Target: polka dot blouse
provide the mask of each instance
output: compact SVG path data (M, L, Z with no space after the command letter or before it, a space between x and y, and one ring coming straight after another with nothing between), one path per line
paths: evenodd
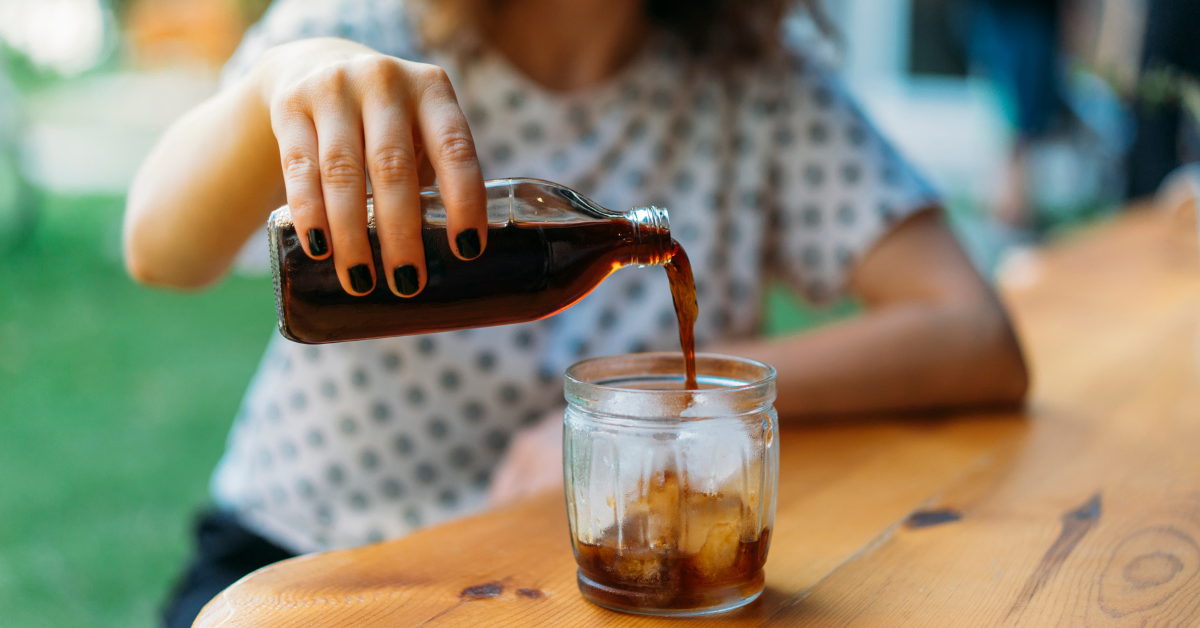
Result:
M247 71L268 47L305 37L334 36L356 40L386 54L438 64L447 70L469 121L485 177L535 177L563 183L616 210L650 204L669 208L673 235L686 247L695 267L700 316L696 328L698 345L753 336L761 323L763 285L774 274L816 302L839 295L854 264L898 219L937 201L930 190L868 124L833 77L795 51L752 67L710 68L668 35L655 35L629 67L597 87L570 94L555 93L533 84L503 58L483 47L465 45L448 52L424 52L400 0L279 0L248 35L226 71L227 82ZM593 356L651 350L679 350L674 311L662 268L623 268L566 313L535 323L322 346L303 346L275 336L246 395L212 484L215 500L249 527L298 552L350 546L388 538L469 513L482 505L488 481L515 431L562 405L562 373L572 362Z

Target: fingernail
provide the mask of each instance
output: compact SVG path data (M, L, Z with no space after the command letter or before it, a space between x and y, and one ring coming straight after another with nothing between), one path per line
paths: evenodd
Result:
M349 268L348 273L353 291L360 293L368 293L373 287L373 281L369 267L365 264L360 264Z
M401 295L408 296L416 293L419 288L419 276L416 267L412 265L406 265L393 269L394 281L397 288Z
M481 252L481 246L479 234L476 229L468 229L459 233L456 238L457 247L461 256L466 259L473 259L479 256Z
M322 230L313 228L309 230L307 235L309 244L309 248L312 255L318 257L322 256L328 252L325 236Z

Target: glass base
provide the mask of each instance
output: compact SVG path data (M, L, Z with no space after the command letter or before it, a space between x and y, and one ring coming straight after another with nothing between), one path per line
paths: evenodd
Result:
M668 597L661 590L638 591L626 588L617 588L597 582L578 570L577 579L581 594L589 601L607 609L626 613L657 616L684 617L706 615L725 612L745 606L755 601L762 593L766 578L761 570L752 581L740 584L692 590L684 594L673 594Z

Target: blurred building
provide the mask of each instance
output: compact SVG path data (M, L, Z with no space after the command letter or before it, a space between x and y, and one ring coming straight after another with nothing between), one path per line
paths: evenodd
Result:
M972 0L824 0L823 5L843 37L841 60L845 77L867 112L908 157L920 166L953 207L960 230L981 266L991 268L1011 240L1005 230L989 218L987 209L1013 184L1005 169L1021 135L1013 94L970 60ZM1063 0L1060 4L1058 70L1065 123L1031 146L1024 172L1031 202L1044 224L1068 223L1120 204L1123 191L1123 156L1133 138L1130 117L1121 92L1137 81L1145 0Z

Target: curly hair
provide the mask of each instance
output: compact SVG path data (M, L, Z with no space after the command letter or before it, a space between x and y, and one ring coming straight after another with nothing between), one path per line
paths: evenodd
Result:
M823 31L829 23L819 5L819 0L645 0L646 14L651 23L680 37L694 52L732 58L754 59L779 48L783 20L794 7L806 9ZM505 0L423 0L425 10L421 22L422 34L429 44L436 47L449 43L464 27L475 27L485 30L497 10Z

